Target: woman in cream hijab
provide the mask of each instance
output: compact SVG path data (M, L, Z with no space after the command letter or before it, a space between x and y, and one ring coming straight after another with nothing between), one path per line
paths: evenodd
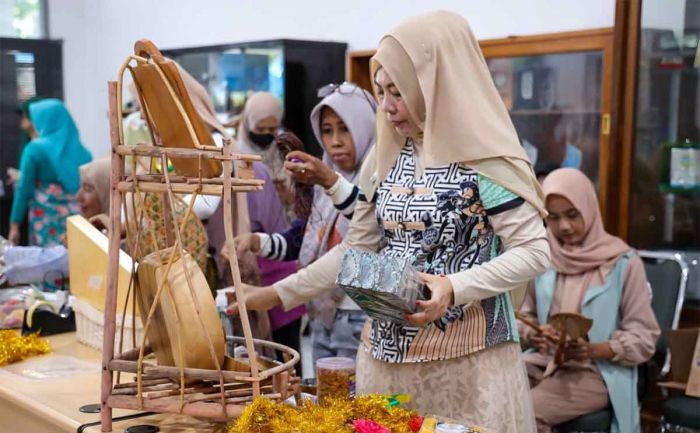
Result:
M279 282L250 294L246 301L250 308L264 309L281 302L288 309L333 288L342 257L347 248L379 251L386 256L410 258L431 291L431 300L418 301L419 313L406 317L410 325L371 319L367 322L357 357L357 393L406 393L414 396L409 406L425 414L431 413L501 433L534 432L535 424L527 379L522 361L511 293L545 270L549 263L549 249L541 217L546 214L534 174L491 78L478 45L465 19L451 12L431 12L407 20L383 37L371 64L377 100L377 141L360 174L361 195L344 241L308 267Z
M76 198L80 206L80 214L85 218L90 219L101 214L109 216L110 198L110 188L111 160L107 158L102 158L83 165L79 167L80 179L80 187Z
M288 224L295 218L294 205L295 200L293 183L284 170L284 159L274 141L275 135L280 128L283 115L283 110L277 99L270 92L256 92L247 101L243 111L237 136L240 152L260 155L270 177L274 183L284 207Z

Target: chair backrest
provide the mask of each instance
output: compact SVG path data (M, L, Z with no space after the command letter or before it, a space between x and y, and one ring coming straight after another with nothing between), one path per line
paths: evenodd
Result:
M657 352L666 352L668 348L668 341L665 330L677 328L684 299L688 276L688 266L681 254L677 253L654 251L638 251L639 255L643 260L646 273L652 292L652 307L662 332L657 345Z
M146 113L145 117L151 129L160 139L162 145L166 147L187 148L192 149L203 146L215 146L214 139L192 103L179 71L175 62L164 57L152 42L146 39L137 41L134 48L136 55L149 61L142 61L132 68L135 86L142 99ZM192 177L199 177L199 164L198 159L172 158L172 162L177 174ZM203 160L202 165L202 177L218 177L222 170L221 164L212 160Z

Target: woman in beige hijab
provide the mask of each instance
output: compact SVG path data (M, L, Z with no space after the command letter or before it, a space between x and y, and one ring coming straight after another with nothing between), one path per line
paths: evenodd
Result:
M241 150L248 153L262 154L264 163L272 170L283 167L283 161L277 163L281 158L271 145L276 132L280 127L283 115L283 110L277 99L270 92L255 92L247 101L244 108L237 137Z
M431 413L501 433L534 432L535 425L525 368L522 362L511 294L548 267L549 251L542 221L545 212L537 182L487 68L477 42L464 18L450 12L431 12L407 20L383 37L371 64L377 100L377 144L363 167L360 179L361 192L348 233L340 244L305 269L269 287L249 291L248 307L264 309L281 302L288 309L333 288L344 251L350 248L382 252L386 256L410 258L431 291L431 300L417 302L421 312L407 317L410 326L371 318L366 324L357 358L357 393L407 393L414 397L409 406L426 415Z
M241 117L239 129L237 133L238 144L241 152L260 155L270 177L274 183L284 206L287 223L291 223L297 216L294 211L295 196L293 182L284 169L284 159L278 147L274 142L275 135L280 128L283 115L283 109L278 100L270 92L256 92L247 100Z
M80 179L80 188L77 195L77 199L80 206L80 215L87 219L91 219L101 214L109 215L110 199L110 190L111 160L107 158L102 158L83 165L79 167Z

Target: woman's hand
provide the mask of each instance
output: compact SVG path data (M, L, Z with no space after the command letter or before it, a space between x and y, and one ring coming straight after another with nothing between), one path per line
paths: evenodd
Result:
M600 359L604 359L608 360L613 358L614 354L610 346L607 342L597 343L590 343L581 338L567 342L565 350L565 360L586 361Z
M558 339L558 334L556 330L549 324L545 324L540 327L542 332L538 333L533 333L528 339L528 344L533 347L537 349L540 353L547 353L555 347L555 343L552 341Z
M237 257L242 255L249 251L256 254L260 249L260 239L253 233L247 233L233 238L233 247L229 242L224 242L224 246L221 249L221 257L227 262L231 262L231 253L234 252ZM253 251L257 239L257 251ZM246 237L251 234L254 239Z
M109 215L102 213L89 218L88 222L89 221L94 227L103 232L108 232L111 222L111 218ZM119 225L119 230L120 238L124 238L126 235L126 225L123 223Z
M255 254L259 254L261 247L260 238L257 234L253 233L246 233L238 236L234 238L234 242L237 254L241 255L249 251ZM222 248L222 256L228 261L230 256L227 248Z
M245 293L245 304L247 309L257 311L266 311L282 303L273 286L269 286L261 287L243 284ZM226 314L230 315L234 315L238 314L238 303L242 300L238 299L231 303L226 310ZM237 292L235 296L239 296Z
M18 245L21 237L19 224L13 223L11 223L9 231L7 240L13 245Z
M89 218L89 222L96 228L99 230L108 230L110 223L110 217L106 214L102 213Z
M299 151L293 151L286 155L286 159L284 166L288 174L295 182L313 185L319 185L326 189L332 188L339 176L329 167L317 158L309 154ZM292 159L301 161L293 162Z
M12 167L8 167L7 170L7 183L10 185L15 185L19 182L20 172L18 169Z
M423 310L411 315L406 315L406 320L418 326L424 326L438 319L444 315L449 307L454 304L454 296L453 287L450 279L444 276L437 276L419 272L419 276L431 291L431 296L429 300L423 301L421 300L417 301L417 306Z

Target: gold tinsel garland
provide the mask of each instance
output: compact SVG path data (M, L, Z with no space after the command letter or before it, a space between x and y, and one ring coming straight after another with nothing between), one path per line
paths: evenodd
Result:
M50 346L48 342L39 338L38 333L22 336L18 331L12 330L0 330L0 366L20 361L32 356L44 354L50 352Z
M393 433L411 433L409 422L417 413L398 407L388 407L387 397L379 395L359 396L353 400L343 399L327 399L322 406L306 401L299 407L294 407L262 397L258 397L229 428L228 433L353 433L352 421L358 419L365 419L375 421L388 429Z

